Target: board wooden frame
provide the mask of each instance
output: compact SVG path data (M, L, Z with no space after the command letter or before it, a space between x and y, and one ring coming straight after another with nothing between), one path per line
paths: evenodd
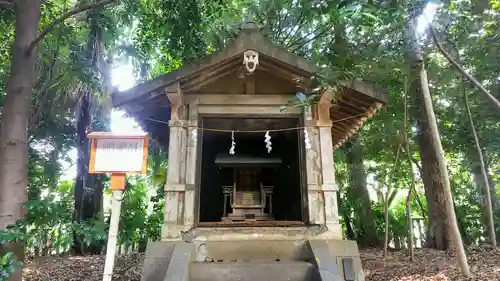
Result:
M131 133L126 134L107 132L93 132L87 135L91 140L90 158L89 165L89 174L117 174L121 173L134 174L140 174L145 175L147 172L148 148L148 138L147 133ZM100 139L144 139L143 152L142 163L141 167L142 167L141 171L95 171L95 161L97 145L97 141Z

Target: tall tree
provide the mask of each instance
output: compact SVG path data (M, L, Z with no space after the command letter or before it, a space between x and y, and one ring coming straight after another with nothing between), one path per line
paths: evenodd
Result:
M30 109L34 76L34 67L37 53L31 51L31 44L37 37L38 26L40 19L40 0L17 0L14 6L16 16L15 37L12 49L12 56L9 80L7 86L6 95L3 101L1 119L1 124L8 124L8 126L1 126L0 133L0 229L4 229L22 219L26 213L24 207L27 197L28 155L27 138L28 118ZM18 259L24 260L24 246L23 242L19 242L1 246L0 253L13 252ZM17 272L9 277L10 280L21 280L22 272Z
M417 19L411 19L408 23L406 40L407 46L407 55L409 66L410 92L413 96L416 102L416 106L421 109L419 119L419 128L420 132L419 141L423 170L423 177L429 205L433 205L429 209L430 238L435 242L437 247L444 249L451 247L455 247L457 261L462 272L466 276L470 276L470 271L467 262L460 232L458 227L451 190L446 161L444 155L444 151L442 147L428 83L426 71L421 47L418 41L417 30ZM443 224L438 226L437 222Z
M34 66L38 54L36 50L37 44L61 22L74 15L87 10L111 3L111 0L79 6L64 13L49 24L39 34L38 30L41 14L41 1L37 0L30 1L26 0L19 0L11 5L14 9L16 21L15 28L15 37L12 48L12 56L10 72L5 97L2 105L1 124L9 124L9 126L1 126L0 137L0 229L5 229L19 220L23 219L25 215L24 205L27 200L28 162L28 141L27 137L34 78ZM1 252L12 251L20 260L24 258L24 244L20 242L2 246ZM9 276L9 280L21 280L21 272Z

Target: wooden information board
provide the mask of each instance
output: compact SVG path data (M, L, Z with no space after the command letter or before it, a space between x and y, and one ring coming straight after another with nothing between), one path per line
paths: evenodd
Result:
M131 173L146 174L148 151L148 141L146 133L126 134L122 134L106 132L93 132L88 135L92 142L91 145L89 169L89 173L94 174L98 174L111 173L111 189L124 189L125 173Z
M145 174L147 166L147 158L148 146L147 135L143 133L137 135L94 132L88 135L92 140L91 150L90 154L89 173L138 173Z

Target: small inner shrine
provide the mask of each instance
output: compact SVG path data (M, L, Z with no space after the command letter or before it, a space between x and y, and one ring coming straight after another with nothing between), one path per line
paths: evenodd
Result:
M259 221L292 221L296 223L305 223L303 212L302 200L304 188L300 173L301 169L301 145L299 144L300 132L296 130L272 132L267 134L270 146L266 147L266 135L264 131L270 128L296 128L300 126L299 118L207 118L203 120L203 125L209 128L216 127L227 132L203 132L201 175L205 180L200 183L200 224L205 226L220 222L229 223ZM233 154L229 153L232 140L235 144Z

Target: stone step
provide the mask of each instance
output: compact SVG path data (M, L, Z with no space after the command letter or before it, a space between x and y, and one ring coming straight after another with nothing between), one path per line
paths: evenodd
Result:
M201 262L206 261L225 262L240 261L245 262L249 261L256 262L273 262L277 260L282 261L309 262L314 262L314 256L307 240L288 241L276 240L264 241L266 240L247 240L245 241L196 241L196 261Z
M290 261L276 262L253 262L227 262L219 263L215 262L209 263L204 262L198 263L191 263L189 271L190 275L189 280L192 281L322 281L318 270L315 265L307 262Z

